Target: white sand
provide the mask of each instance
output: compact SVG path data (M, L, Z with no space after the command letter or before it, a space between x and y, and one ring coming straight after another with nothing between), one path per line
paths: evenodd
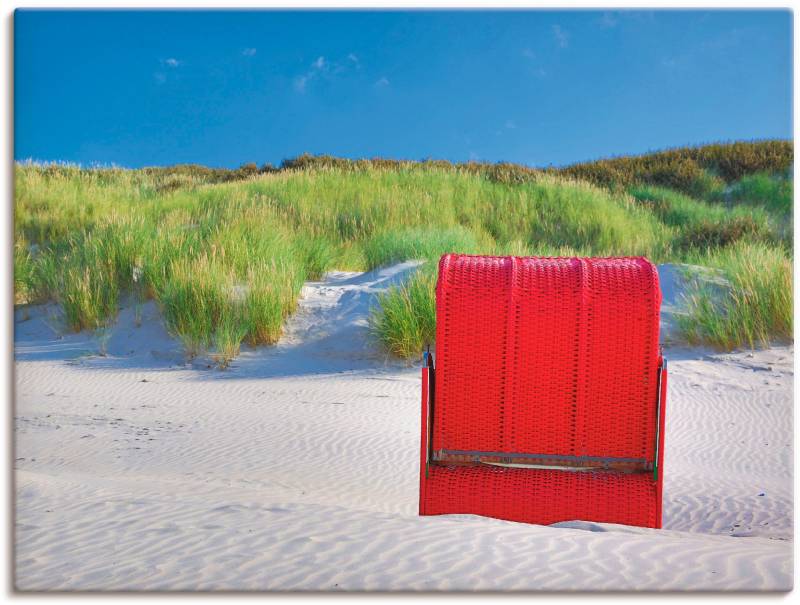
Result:
M670 386L667 421L664 531L574 521L547 528L465 515L418 518L419 370L388 359L367 337L366 316L375 291L404 276L411 263L368 274L335 273L306 288L302 310L291 320L286 338L276 348L245 352L226 372L183 363L179 346L165 333L153 304L144 305L142 327L135 327L133 309L125 309L107 343L108 357L97 356L98 339L86 334L58 337L47 308L32 309L28 320L16 312L16 587L25 590L195 590L536 590L637 589L786 590L792 587L792 347L721 355L695 349L670 349Z

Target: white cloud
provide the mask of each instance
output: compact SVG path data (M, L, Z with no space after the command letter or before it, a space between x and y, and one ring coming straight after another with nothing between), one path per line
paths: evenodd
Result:
M311 62L305 72L295 77L293 81L294 89L299 93L303 93L312 88L314 82L319 81L334 82L341 78L354 74L356 70L362 70L360 59L356 54L351 52L344 56L331 58L321 55ZM377 86L389 86L389 81L386 77L382 77L373 84Z
M306 90L309 83L316 78L317 78L320 73L328 72L327 66L328 65L324 56L320 56L310 65L310 69L305 74L295 77L294 82L294 88L299 93L304 93Z
M388 79L384 76L379 79L375 82L375 86L378 87L384 87L389 86L390 83Z
M566 48L569 44L569 34L559 25L553 25L552 28L553 34L559 47Z
M175 58L167 58L163 63L172 68L178 67L183 62Z
M251 57L255 55L258 49L254 48L246 48L242 50L242 55L244 56Z

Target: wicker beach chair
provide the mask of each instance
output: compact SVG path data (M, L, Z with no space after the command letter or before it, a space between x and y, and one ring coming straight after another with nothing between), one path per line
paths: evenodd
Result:
M578 520L661 527L666 366L659 349L659 311L661 296L656 268L645 258L580 258L494 257L447 254L440 259L436 296L436 358L428 354L422 370L422 422L419 514L424 515L464 513L539 524Z

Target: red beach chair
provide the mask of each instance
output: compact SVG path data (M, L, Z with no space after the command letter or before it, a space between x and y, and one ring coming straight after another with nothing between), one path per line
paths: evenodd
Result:
M422 372L422 424L419 514L472 514L538 524L581 520L653 527L661 527L665 404L667 369L659 347L659 311L661 300L657 270L646 258L579 258L495 257L448 254L441 258L436 292L436 364L428 354Z

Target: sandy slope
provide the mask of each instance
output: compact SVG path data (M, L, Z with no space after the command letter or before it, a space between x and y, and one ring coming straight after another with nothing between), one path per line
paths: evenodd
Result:
M183 364L179 346L167 336L152 303L142 310L142 327L135 327L133 308L125 310L106 344L108 357L96 356L97 338L83 334L58 337L48 308L32 310L26 321L18 311L16 326L16 585L21 589L448 590L545 589L789 589L792 583L792 455L792 348L722 355L672 348L666 460L665 531L576 522L553 527L526 525L471 516L417 517L419 389L418 370L387 359L367 336L366 317L374 292L403 277L411 263L366 274L336 273L306 287L303 305L278 347L247 352L225 372Z

